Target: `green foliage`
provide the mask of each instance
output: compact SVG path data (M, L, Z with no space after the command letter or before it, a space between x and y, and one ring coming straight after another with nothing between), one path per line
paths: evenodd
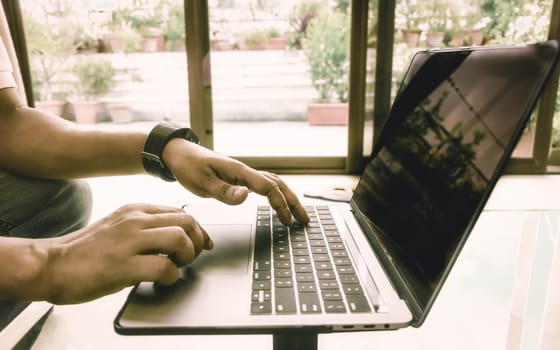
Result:
M513 43L541 41L546 39L550 17L551 0L484 0L481 5L481 15L488 21L484 28L485 34L497 43Z
M308 25L312 19L320 15L326 8L326 3L322 0L302 0L292 9L289 16L290 34L288 37L288 47L295 49L302 49L302 42L305 38Z
M72 16L68 16L72 9L72 2L68 0L51 0L44 3L40 11L41 21L27 12L23 12L24 29L28 48L31 57L30 64L34 82L34 95L40 100L52 100L57 95L64 95L62 84L55 84L56 79L64 70L69 57L76 52L77 45L81 43L75 39L83 36L84 30L81 24L72 20Z
M168 1L166 6L167 8L168 16L167 20L163 24L163 33L165 40L168 45L175 46L181 43L185 40L185 17L184 13L183 2L175 0L176 1Z
M80 60L72 67L72 73L76 76L77 80L75 87L78 95L86 99L90 100L106 93L114 86L114 78L117 72L109 61L89 56Z
M245 42L246 43L251 46L256 46L261 45L266 43L268 39L268 34L266 30L257 29L253 29L248 31L244 33L243 38Z
M413 30L418 30L420 23L419 11L422 6L418 2L417 0L399 0L396 6L396 16L404 18L405 24L406 29Z
M552 142L552 147L560 147L560 89L559 89L556 102L555 108L555 112L553 121Z
M315 18L310 22L308 27L304 51L310 64L310 71L312 83L319 95L318 102L326 102L333 101L346 102L348 98L348 79L350 34L348 15L336 11L332 11Z
M162 25L161 20L163 18L162 9L166 6L167 2L163 1L158 2L155 6L142 0L133 0L131 4L132 5L120 7L113 12L111 21L108 25L113 28L118 28L124 25L129 26L140 34L142 35L149 36L152 32L154 28L158 28Z

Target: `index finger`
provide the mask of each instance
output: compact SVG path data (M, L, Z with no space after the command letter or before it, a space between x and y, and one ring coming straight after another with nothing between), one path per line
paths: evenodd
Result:
M252 178L248 178L248 187L257 193L267 197L271 206L276 212L281 222L286 225L292 224L292 214L300 223L306 223L310 220L305 209L301 204L297 196L277 175L267 172L261 172L255 171L256 177Z

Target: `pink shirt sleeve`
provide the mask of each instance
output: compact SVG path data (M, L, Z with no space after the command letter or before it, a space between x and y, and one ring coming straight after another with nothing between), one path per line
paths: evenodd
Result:
M11 87L16 87L15 80L13 76L13 70L12 65L3 42L0 38L0 89Z

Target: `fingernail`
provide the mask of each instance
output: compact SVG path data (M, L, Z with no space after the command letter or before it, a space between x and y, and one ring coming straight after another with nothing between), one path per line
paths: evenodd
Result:
M213 249L214 245L213 241L210 239L208 239L207 245L206 249L209 250Z

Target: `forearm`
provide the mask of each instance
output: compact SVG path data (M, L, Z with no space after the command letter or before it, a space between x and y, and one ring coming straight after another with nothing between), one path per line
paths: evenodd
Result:
M72 123L41 111L21 106L13 106L0 112L0 168L26 176L44 178L66 178L129 174L137 173L143 171L140 156L147 134L143 132L112 132L81 129Z
M5 237L0 237L0 299L5 299L7 298L31 301L36 300L45 300L48 294L47 277L48 245L46 240Z

